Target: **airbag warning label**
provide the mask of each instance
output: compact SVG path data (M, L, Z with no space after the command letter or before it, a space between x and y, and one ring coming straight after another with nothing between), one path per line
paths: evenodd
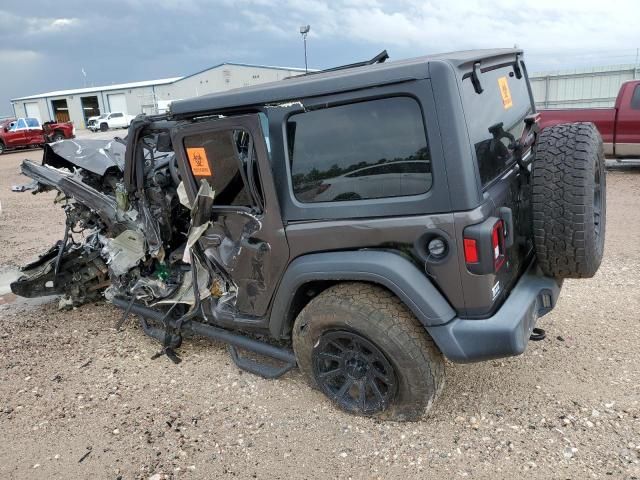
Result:
M201 147L187 147L187 153L191 169L195 177L196 176L212 176L212 174L207 157L206 153L205 148Z
M512 99L509 87L507 77L499 77L498 82L502 98L503 106L505 110L511 108L513 105Z

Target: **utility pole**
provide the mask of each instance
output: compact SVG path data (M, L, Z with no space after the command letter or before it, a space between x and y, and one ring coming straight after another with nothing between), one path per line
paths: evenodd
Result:
M307 36L310 30L310 25L300 26L300 34L302 35L304 44L304 48L305 68L305 73L308 73L307 54L307 46L306 42Z

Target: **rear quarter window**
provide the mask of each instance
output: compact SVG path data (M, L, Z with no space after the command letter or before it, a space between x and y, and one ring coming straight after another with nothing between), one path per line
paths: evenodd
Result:
M534 112L525 73L518 79L514 72L512 64L480 73L479 79L484 92L477 94L469 76L462 81L462 95L466 120L471 141L475 149L482 186L486 186L513 165L514 159L511 151L508 147L511 142L506 133L519 140L524 128L524 118Z
M293 192L298 201L307 203L349 201L417 195L426 193L432 187L431 162L421 108L415 99L408 97L393 97L337 106L293 115L287 120L287 137Z
M631 109L640 110L640 84L635 87L631 101Z

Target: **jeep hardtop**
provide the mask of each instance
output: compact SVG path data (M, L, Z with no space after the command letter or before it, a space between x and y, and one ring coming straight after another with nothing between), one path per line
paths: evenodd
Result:
M174 102L166 115L136 117L129 130L123 161L89 165L71 151L47 151L42 166L25 160L22 171L38 181L41 190L58 189L69 199L65 239L24 270L24 276L12 285L15 294L30 296L58 292L73 305L96 297L106 285L106 299L139 318L143 329L163 344L162 352L174 358L185 331L225 341L237 366L266 377L278 377L297 364L311 383L347 412L400 420L421 418L444 386L444 357L455 362L472 362L522 354L539 318L555 308L563 278L594 276L602 259L605 229L605 180L601 138L594 126L586 123L559 125L540 132L522 50L503 49L458 52L387 63L385 54L370 61L257 86ZM82 243L72 236L81 229L86 231Z

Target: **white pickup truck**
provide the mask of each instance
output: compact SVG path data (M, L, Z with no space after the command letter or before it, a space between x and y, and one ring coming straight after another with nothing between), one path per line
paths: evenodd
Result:
M129 115L122 112L112 112L103 114L97 117L89 117L87 128L95 132L99 130L104 131L115 128L128 128L131 122L135 118L133 115Z

